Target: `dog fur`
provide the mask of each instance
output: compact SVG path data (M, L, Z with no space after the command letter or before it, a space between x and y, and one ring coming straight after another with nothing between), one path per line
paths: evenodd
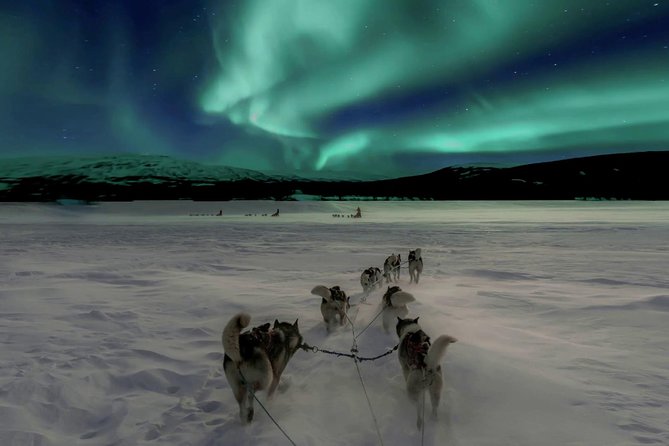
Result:
M401 255L399 254L395 255L394 253L388 256L384 262L384 267L383 265L384 272L383 274L386 280L386 283L396 282L400 279L400 275Z
M386 333L390 333L390 329L396 321L396 318L408 315L409 311L406 304L416 301L413 295L407 292L402 291L399 286L392 286L387 289L382 298L381 306L382 316L382 324Z
M225 327L222 334L222 341L224 352L223 366L225 375L239 406L241 423L245 424L252 421L254 414L254 393L261 390L267 390L267 394L270 399L277 388L281 376L289 361L303 341L299 329L297 319L293 324L276 320L270 329L270 322L242 333L243 329L249 325L251 318L247 313L239 313L232 318Z
M420 275L423 270L423 261L421 255L421 249L417 247L417 249L410 251L408 257L408 268L410 276L410 283L414 282L417 284L419 281Z
M443 385L442 369L440 364L446 352L448 345L457 341L456 338L446 335L439 336L432 344L428 335L423 331L418 323L418 317L414 319L404 319L397 317L396 331L400 341L398 352L398 357L404 377L409 398L417 406L417 429L421 428L423 424L422 401L425 391L429 391L432 408L432 416L436 418Z
M361 273L360 281L363 291L364 295L366 296L376 288L382 286L381 282L383 277L381 271L378 267L369 267Z
M311 290L311 294L320 296L322 299L320 308L328 333L335 329L337 325L342 326L346 323L347 313L350 308L349 297L339 286L328 288L322 285L318 285Z

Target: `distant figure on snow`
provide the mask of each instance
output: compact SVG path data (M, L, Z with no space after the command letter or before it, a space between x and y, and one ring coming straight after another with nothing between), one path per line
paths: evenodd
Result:
M222 210L223 209L219 210L218 214L215 215L219 216L222 216L223 214L222 215Z
M360 207L357 207L356 214L352 217L355 218L361 218L361 211Z
M277 209L276 212L271 215L273 217L279 216L279 209Z

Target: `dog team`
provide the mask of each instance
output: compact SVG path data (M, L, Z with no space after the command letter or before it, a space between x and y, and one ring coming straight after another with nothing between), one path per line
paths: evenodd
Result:
M410 313L407 304L415 301L414 296L395 285L400 279L401 257L393 253L384 261L383 272L376 266L363 270L360 279L364 299L375 289L385 282L388 286L381 300L379 310L382 314L382 325L385 332L389 333L393 323L399 340L398 357L405 381L408 395L417 408L417 427L421 429L423 422L421 403L425 391L429 393L432 409L432 415L436 417L443 385L441 363L448 345L457 341L453 336L441 335L432 342L429 336L423 331L418 323L418 318L405 318ZM297 319L294 323L274 321L273 325L267 323L243 332L249 325L251 317L244 312L233 317L224 328L222 338L224 353L223 366L225 374L238 404L242 423L252 422L254 414L253 403L255 391L266 390L270 399L279 384L280 378L290 359L303 344L303 339L299 331ZM350 307L350 298L338 285L331 288L319 284L310 291L321 298L320 310L328 333L350 321L347 314ZM409 251L407 262L411 283L418 283L423 269L423 262L420 248Z

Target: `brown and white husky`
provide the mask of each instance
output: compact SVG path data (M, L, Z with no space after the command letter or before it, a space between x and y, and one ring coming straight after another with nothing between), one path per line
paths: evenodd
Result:
M410 278L410 283L414 282L417 284L419 281L420 275L423 270L423 262L421 254L421 249L417 247L417 249L410 251L408 257L408 267Z
M456 338L446 335L439 336L432 344L429 337L421 328L418 323L418 317L414 319L402 319L397 317L396 331L400 341L398 352L398 356L406 384L406 388L410 399L417 405L417 428L421 428L423 423L421 397L424 398L425 391L429 391L432 408L432 415L436 418L443 385L442 369L440 364L446 352L448 345L457 341Z
M346 323L347 313L350 308L349 297L338 285L331 288L322 285L318 285L311 290L311 294L322 297L320 308L328 333L335 329L337 325L342 326Z
M273 327L269 322L242 333L243 329L249 325L251 317L246 313L239 313L230 320L225 327L222 334L222 342L224 351L223 368L228 382L239 405L241 422L245 424L252 421L254 414L253 404L254 400L254 393L261 390L267 390L268 397L272 396L278 385L281 376L289 361L304 340L300 334L297 319L294 323L274 321Z
M397 317L405 317L409 312L407 304L416 300L413 295L407 292L402 291L399 286L392 286L387 289L382 298L381 306L382 316L382 324L386 333L390 333L391 328L395 322Z

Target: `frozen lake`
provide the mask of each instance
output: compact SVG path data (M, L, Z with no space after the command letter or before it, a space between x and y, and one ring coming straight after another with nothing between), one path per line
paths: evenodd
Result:
M90 206L0 203L0 445L132 445L137 444L256 445L290 444L257 405L255 422L241 426L236 403L221 370L221 330L230 317L242 310L252 314L252 325L297 318L306 342L331 350L349 351L352 333L345 328L327 337L316 297L309 293L314 285L341 286L359 304L361 270L382 264L387 255L422 247L425 268L419 284L408 284L408 273L403 269L399 285L418 299L408 307L432 337L447 333L460 340L450 347L443 364L446 385L438 420L426 419L425 445L669 445L669 202L181 202L106 203ZM380 443L352 360L300 350L288 365L279 393L266 407L297 445L374 445ZM422 444L395 354L360 366L385 446ZM358 340L362 356L377 355L397 344L396 335L386 335L377 321ZM365 303L351 308L357 329L364 327L376 314L381 291L375 292ZM361 206L363 219L335 218L331 214L351 214ZM280 218L264 217L279 207Z

